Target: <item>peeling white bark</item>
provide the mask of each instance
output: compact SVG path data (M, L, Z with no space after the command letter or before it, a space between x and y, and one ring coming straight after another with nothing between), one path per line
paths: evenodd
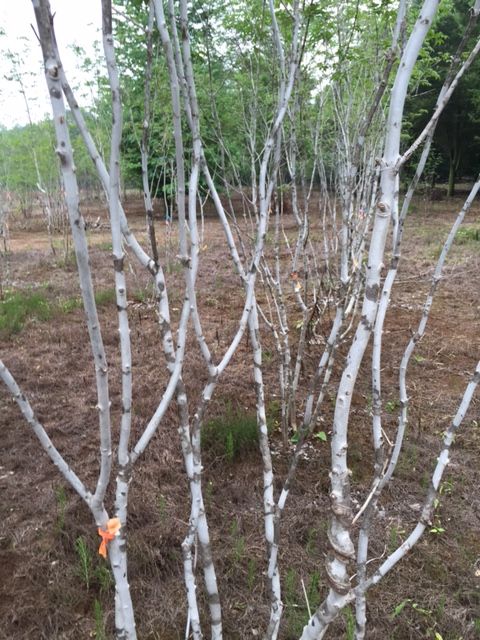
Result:
M312 640L322 637L326 627L339 611L345 598L351 591L348 566L355 556L354 546L350 533L352 517L349 472L347 460L348 444L348 431L351 401L354 387L376 317L381 273L383 266L383 257L391 213L396 204L396 166L399 156L401 127L404 104L410 77L419 52L437 9L438 0L425 0L402 56L391 93L384 152L382 160L382 172L380 186L380 200L377 207L371 239L366 272L365 291L360 320L347 357L346 365L339 384L334 415L331 445L331 487L330 496L332 507L332 515L328 534L331 550L325 567L330 585L329 595L304 629L301 640Z

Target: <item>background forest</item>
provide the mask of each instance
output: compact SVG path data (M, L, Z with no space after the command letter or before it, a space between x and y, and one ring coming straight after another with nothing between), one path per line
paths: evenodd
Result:
M198 82L198 97L209 162L216 170L225 184L248 184L251 174L251 158L244 153L245 147L258 158L264 131L272 115L279 79L272 71L273 46L271 42L269 17L263 2L252 2L247 16L241 3L232 3L228 10L213 1L206 3L193 3L190 17L194 69ZM311 145L320 108L323 150L332 155L325 163L331 182L335 181L336 166L333 149L335 145L334 90L343 83L348 83L352 101L358 100L369 84L374 87L375 75L365 75L365 60L374 60L380 65L393 14L390 2L373 2L333 9L326 3L315 3L305 11L310 24L304 44L304 62L301 73L301 90L296 108L299 155L312 158ZM435 132L428 164L422 178L427 189L441 184L448 195L453 195L458 180L474 178L480 147L478 128L480 114L479 61L470 68L441 116ZM125 113L122 143L122 177L124 189L142 189L142 170L139 151L143 137L145 65L145 42L137 36L145 32L147 16L140 2L116 2L116 36L118 44L118 59ZM446 72L468 22L468 2L461 0L443 1L429 34L410 87L405 113L402 145L406 149L424 127L434 106ZM0 131L0 186L20 195L22 214L27 214L40 177L49 192L57 190L60 180L55 160L53 125L48 115L44 121ZM154 196L168 199L174 194L173 133L166 125L171 119L168 78L163 58L159 51L159 35L154 33L151 93L151 123L145 144L156 151L149 157L148 174ZM95 96L94 103L84 114L98 147L108 155L110 144L110 96L106 71L100 59L81 58L83 51L77 50L82 65L93 80L83 91ZM87 192L101 192L95 170L74 126L70 120L79 186ZM24 94L28 109L28 76L22 82L20 60L9 60L12 71L9 78ZM284 159L282 173L286 185L293 179ZM306 176L312 168L304 165L301 170ZM408 169L401 179L407 181ZM282 9L278 19L282 26Z

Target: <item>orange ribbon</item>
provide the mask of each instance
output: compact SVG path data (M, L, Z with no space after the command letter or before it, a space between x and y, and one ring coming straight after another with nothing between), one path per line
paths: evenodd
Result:
M107 523L106 530L98 528L98 533L102 539L99 548L98 553L106 559L107 555L107 546L110 541L114 539L121 527L120 518L111 518Z

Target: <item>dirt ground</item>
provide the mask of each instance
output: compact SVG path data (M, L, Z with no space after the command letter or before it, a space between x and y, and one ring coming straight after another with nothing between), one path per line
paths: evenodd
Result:
M70 640L111 637L113 625L113 587L104 562L96 553L99 540L90 512L54 469L4 388L0 386L0 640ZM98 469L96 395L82 310L73 302L79 295L74 258L62 255L60 238L53 256L41 221L16 221L10 227L10 254L1 261L3 287L41 291L55 308L48 321L28 320L20 332L0 336L1 357L13 373L54 442L84 481L92 485ZM410 553L369 596L369 639L397 639L473 640L480 637L480 402L477 394L456 438L433 527ZM407 384L411 401L409 431L393 483L383 496L371 546L373 568L408 535L418 516L441 440L480 356L480 241L472 235L454 245L434 302L426 334L411 361ZM176 410L173 405L136 469L131 489L128 539L130 581L140 640L179 640L185 637L186 610L180 545L187 530L189 499L178 435ZM205 451L204 492L223 607L226 640L260 638L269 612L263 532L261 467L258 451L250 449L232 458ZM324 563L327 546L329 445L316 438L308 446L289 498L281 530L280 552L285 610L282 640L297 638L308 616L304 589L313 608L327 592ZM429 203L418 199L407 223L402 262L387 318L383 377L385 428L392 435L398 415L398 366L406 344L417 325L439 251L462 200ZM155 409L166 378L149 278L132 261L128 263L134 370L133 442ZM235 332L242 300L217 221L206 219L199 277L199 297L206 337L218 358ZM100 228L89 231L96 289L104 294L99 307L111 370L113 425L119 425L118 343L108 229L104 217ZM369 376L366 363L354 396L349 459L355 501L367 495L372 472ZM218 387L207 419L234 413L255 415L250 349L244 339ZM165 258L172 310L176 315L182 303L182 277L163 223L159 223L160 248ZM206 377L197 347L190 336L184 373L192 412ZM267 409L274 425L278 409L277 360L267 329L261 329L266 350ZM292 448L283 448L278 428L271 431L277 491L285 476ZM329 436L335 386L345 355L341 349L323 415L322 427ZM329 638L352 637L353 613L347 609L327 634ZM145 240L143 220L136 204L127 207L133 229ZM468 215L466 227L480 228L478 204ZM309 357L313 363L321 347L313 345ZM98 212L92 209L87 216L95 221Z

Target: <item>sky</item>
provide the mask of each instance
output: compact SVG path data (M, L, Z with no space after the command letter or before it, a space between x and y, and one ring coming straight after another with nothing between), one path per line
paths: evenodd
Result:
M8 52L19 55L23 61L18 68L24 79L25 91L31 116L33 121L41 120L46 114L50 114L50 107L42 65L40 47L31 26L35 21L31 0L16 0L12 2L0 1L0 27L5 33L0 38L0 125L8 128L28 123L28 111L17 81L8 80L12 72L12 65L7 56ZM50 0L60 52L65 70L72 86L80 86L88 80L87 74L80 69L81 62L70 48L71 45L80 45L85 51L87 56L94 57L93 42L101 40L101 0ZM84 98L88 103L88 95Z

